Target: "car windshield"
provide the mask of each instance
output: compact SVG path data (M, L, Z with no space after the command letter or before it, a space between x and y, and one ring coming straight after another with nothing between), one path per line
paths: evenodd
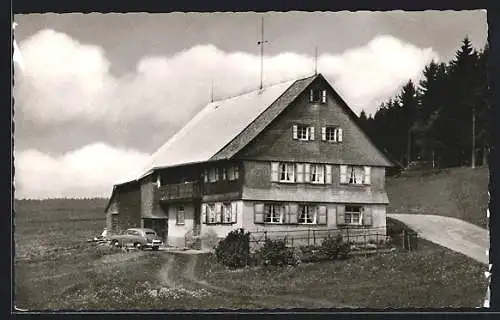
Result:
M156 234L156 233L151 231L147 231L146 234L146 235L150 235L155 236Z
M129 235L135 235L136 233L136 231L132 230L128 230L127 233Z

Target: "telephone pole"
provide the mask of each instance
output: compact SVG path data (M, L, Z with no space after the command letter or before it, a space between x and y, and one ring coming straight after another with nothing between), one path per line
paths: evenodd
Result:
M261 40L256 44L261 46L260 54L261 62L260 79L260 89L264 88L263 87L263 69L264 49L264 43L266 43L269 41L264 40L264 17L262 17L261 20Z

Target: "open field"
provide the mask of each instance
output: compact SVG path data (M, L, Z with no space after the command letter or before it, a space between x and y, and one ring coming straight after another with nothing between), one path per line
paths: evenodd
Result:
M487 165L473 169L469 168L454 168L439 170L433 170L409 172L407 176L387 177L386 186L390 202L388 213L410 213L442 215L461 219L487 229L486 211L488 204L488 193L489 171Z
M373 307L475 307L480 305L486 288L486 282L483 275L484 266L464 256L423 240L419 240L419 250L414 252L397 251L393 253L365 257L357 256L345 261L325 262L281 269L248 268L234 272L211 263L208 255L189 255L147 251L126 253L116 249L84 242L100 232L104 225L103 211L105 200L65 200L58 202L17 202L16 230L15 289L17 307L31 309L141 309L278 308Z

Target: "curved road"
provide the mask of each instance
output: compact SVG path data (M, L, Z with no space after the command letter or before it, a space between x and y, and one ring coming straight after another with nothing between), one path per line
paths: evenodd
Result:
M434 215L420 214L387 214L387 217L400 221L419 233L421 237L437 244L468 256L488 266L489 258L486 253L490 246L489 239L489 234L488 230L482 228L462 220L454 218Z

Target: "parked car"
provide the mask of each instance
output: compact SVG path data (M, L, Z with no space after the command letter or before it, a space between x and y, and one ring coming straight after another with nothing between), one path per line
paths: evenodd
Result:
M139 249L151 248L153 250L158 250L163 243L161 239L154 230L146 228L131 228L126 230L124 234L110 236L110 240L112 245L119 247L128 245L132 245Z

